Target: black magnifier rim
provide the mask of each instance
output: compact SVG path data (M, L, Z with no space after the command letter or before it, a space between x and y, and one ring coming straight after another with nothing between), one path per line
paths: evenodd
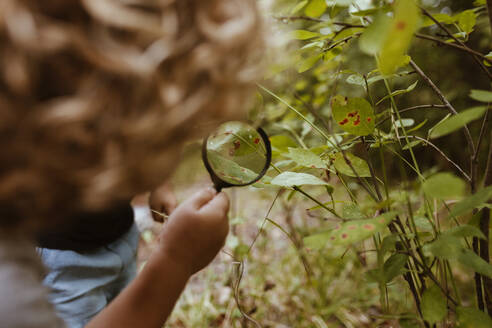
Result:
M265 131L259 126L256 130L264 142L266 149L266 162L264 167L255 179L249 182L241 184L233 184L221 179L217 176L209 163L207 153L207 143L209 138L211 134L207 135L203 142L202 147L202 160L206 168L209 173L216 188L218 190L229 187L236 187L247 186L255 183L261 179L266 173L271 163L272 155L271 143Z

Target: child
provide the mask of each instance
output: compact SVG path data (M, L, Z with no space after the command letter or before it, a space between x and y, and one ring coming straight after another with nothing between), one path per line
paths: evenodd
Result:
M38 252L47 271L43 284L49 288L49 301L55 306L57 314L70 328L79 328L83 327L110 302L134 279L137 273L136 255L138 245L139 233L134 218L134 211L128 203L112 209L97 213L81 213L66 220L69 224L65 227L52 228L39 234L37 238ZM165 183L151 193L149 205L155 210L169 214L176 208L176 200L169 184ZM139 196L149 200L149 194ZM156 215L154 219L162 221L162 218Z
M114 214L128 213L128 202L133 195L155 188L176 166L180 149L185 141L204 134L222 121L242 117L257 75L258 50L262 47L255 0L73 0L1 0L0 6L0 178L0 327L61 327L65 324L57 318L42 285L42 268L33 247L34 238L49 231L69 233L74 226L88 234L76 234L105 245L109 240L98 235L98 225L91 219L110 220L117 240L132 222L108 218ZM88 327L161 327L190 276L208 264L219 250L227 233L227 197L210 190L203 190L179 206L171 215L161 234L158 247L137 278L89 323ZM100 276L101 272L94 263L94 275Z

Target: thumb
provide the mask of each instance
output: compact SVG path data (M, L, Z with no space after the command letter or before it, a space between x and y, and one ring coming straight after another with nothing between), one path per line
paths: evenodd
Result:
M229 199L227 195L223 192L222 192L217 195L210 201L206 203L203 207L200 208L200 212L204 214L218 214L227 213L229 209Z
M216 195L216 190L213 188L209 187L199 191L192 196L191 197L188 201L193 208L198 209L199 209L206 204Z

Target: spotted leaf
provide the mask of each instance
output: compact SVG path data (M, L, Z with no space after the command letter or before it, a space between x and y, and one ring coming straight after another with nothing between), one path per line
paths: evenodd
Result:
M393 219L397 213L395 212L389 212L372 219L360 220L352 220L336 226L333 230L317 234L304 238L305 246L312 249L318 249L323 247L328 244L343 246L345 246L362 241L370 237L374 234L383 230Z
M349 98L338 95L332 98L331 105L334 118L339 126L345 131L354 135L363 136L371 134L373 132L375 125L375 118L372 106L363 98Z

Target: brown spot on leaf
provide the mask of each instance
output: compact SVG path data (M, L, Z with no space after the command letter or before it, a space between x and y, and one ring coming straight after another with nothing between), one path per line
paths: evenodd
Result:
M362 226L364 227L363 228L367 230L374 230L374 225L372 224L366 224Z
M396 24L396 29L400 30L404 30L406 27L406 23L402 21L398 21Z
M351 230L355 230L356 228L356 226L355 225L352 225L348 226L348 229Z
M344 124L348 123L348 119L346 118L338 123L341 125L345 125Z

